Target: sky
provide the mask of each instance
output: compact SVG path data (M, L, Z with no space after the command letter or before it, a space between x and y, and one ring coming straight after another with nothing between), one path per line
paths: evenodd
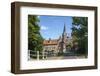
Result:
M54 39L58 39L59 37L60 36L61 36L63 32L64 25L65 23L66 28L66 32L70 37L72 25L72 17L70 16L48 16L40 15L42 16L38 16L39 20L40 20L39 25L41 29L40 32L44 39L48 40L49 38Z

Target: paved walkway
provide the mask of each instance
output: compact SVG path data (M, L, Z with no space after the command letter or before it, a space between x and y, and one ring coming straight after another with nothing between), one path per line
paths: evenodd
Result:
M87 58L84 56L61 56L57 57L47 57L46 61L47 60L58 59L56 60L61 59L78 59Z
M39 59L42 60L53 60L66 59L83 59L87 57L84 56L60 56L56 57L48 57L44 59ZM38 60L36 59L29 59L32 60Z

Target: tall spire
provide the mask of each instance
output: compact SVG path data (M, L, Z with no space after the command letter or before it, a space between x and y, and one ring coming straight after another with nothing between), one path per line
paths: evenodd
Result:
M66 27L64 22L64 25L63 34L66 33Z
M66 43L67 39L66 26L64 22L64 26L62 36L62 41L61 48L62 52L65 52L66 50Z

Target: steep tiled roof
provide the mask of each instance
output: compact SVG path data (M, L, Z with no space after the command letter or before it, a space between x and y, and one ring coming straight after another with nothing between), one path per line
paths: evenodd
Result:
M43 41L43 45L57 45L58 43L58 39L54 39L52 40L45 40Z

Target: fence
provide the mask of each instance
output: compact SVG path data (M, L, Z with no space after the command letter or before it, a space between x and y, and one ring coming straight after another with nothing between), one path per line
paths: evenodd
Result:
M38 59L36 60L42 59L46 59L47 57L47 52L41 51L43 52L29 50L28 53L28 59L32 59L30 58L34 59Z
M60 53L61 52L56 53L52 51L35 51L29 50L28 53L28 59L31 60L29 59L34 59L41 60L39 59L43 60L51 57L57 57L61 56L65 57L70 56L77 56L81 55L76 53L76 52L69 49L66 49L67 51L63 53L64 52Z

